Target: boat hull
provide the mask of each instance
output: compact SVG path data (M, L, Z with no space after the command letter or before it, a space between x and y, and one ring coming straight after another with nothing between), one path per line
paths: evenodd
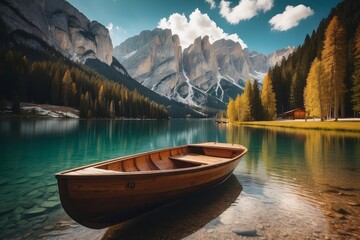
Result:
M229 177L238 164L242 155L246 153L247 148L231 150L227 153L224 149L209 148L205 151L211 155L230 155L226 158L200 155L194 156L193 152L204 154L201 146L181 147L156 151L108 161L71 170L56 174L62 206L69 216L79 223L87 227L97 229L107 227L138 216L146 212L192 192L217 185ZM189 162L180 164L181 168L175 169L160 169L152 171L140 171L144 163L153 158L155 164L161 168L169 166L169 159L173 158L167 156L172 153L181 155L173 156L174 162L171 166L177 165L176 161L192 161L193 167L188 167ZM109 169L115 165L120 169L131 169L138 168L139 172L117 172ZM156 158L163 156L163 161ZM146 167L151 167L151 163Z
M130 177L114 176L84 177L80 179L65 179L58 181L59 191L69 193L60 195L61 200L64 210L77 222L87 227L97 229L104 228L135 217L191 192L217 185L229 177L237 165L239 160L230 164L215 168L190 173L164 174L164 176L141 176ZM136 184L132 190L131 187L132 183Z

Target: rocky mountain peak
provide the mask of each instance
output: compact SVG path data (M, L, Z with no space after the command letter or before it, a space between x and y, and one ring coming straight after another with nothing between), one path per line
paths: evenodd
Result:
M217 77L218 69L215 52L212 46L209 41L209 37L205 36L204 38L199 37L194 40L194 43L184 50L183 55L183 61L184 69L188 77L193 85L203 90L207 90L208 89L217 82Z
M88 58L96 58L110 65L112 61L112 44L108 30L102 25L95 21L91 22L80 12L70 4L64 0L51 1L43 0L31 1L11 0L13 1L4 0L0 2L1 19L6 25L9 35L20 30L39 38L62 53L66 56L75 60L83 62ZM17 35L15 39L17 43L26 45L37 48L30 39L24 39Z
M169 97L171 93L168 88L174 89L178 83L185 81L182 75L182 50L180 44L180 38L176 35L173 36L170 29L163 30L157 28L152 31L143 31L138 35L126 40L114 49L114 55L128 71L128 74L144 85L161 94Z
M230 40L220 39L211 44L208 36L200 37L196 38L192 44L183 50L180 45L180 40L178 35L172 35L171 30L155 29L151 31L143 31L138 35L130 38L114 48L114 55L125 67L133 78L147 87L161 94L178 101L193 105L208 106L221 106L228 101L229 97L235 98L238 94L242 94L246 79L253 79L262 80L271 65L267 56L257 53L249 53L247 49L242 49L240 43Z

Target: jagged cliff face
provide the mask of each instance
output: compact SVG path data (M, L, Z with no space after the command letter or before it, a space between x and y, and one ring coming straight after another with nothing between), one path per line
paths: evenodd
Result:
M290 54L294 52L296 48L289 46L289 47L275 51L267 56L268 60L270 66L274 66L278 63L280 64L283 59L287 59Z
M251 66L250 68L251 63L250 63L246 52L244 52L239 43L234 41L221 39L213 43L213 47L215 50L217 60L221 77L226 79L236 84L240 84L241 79L246 79L250 76Z
M15 0L5 0L0 3L1 18L7 26L8 34L19 29L31 34L43 40L48 44L61 52L66 56L75 60L84 61L88 58L96 58L110 65L112 61L112 44L108 30L102 25L95 21L90 22L86 17L70 4L63 0L50 1L46 0L27 1ZM36 47L31 41L27 41L19 38L14 40L19 43L28 45L33 44L31 47Z
M182 51L178 35L172 35L171 30L155 29L152 31L143 31L138 35L128 39L118 46L114 48L114 55L127 70L132 77L144 85L153 90L172 99L192 105L204 106L211 105L218 105L217 101L227 103L230 97L235 98L237 95L242 93L247 79L256 79L261 81L268 70L274 63L269 61L270 57L260 54L254 52L249 54L247 50L242 49L240 44L231 40L227 40L221 39L211 44L207 35L203 38L199 37L188 47ZM271 55L273 61L287 51L284 51Z
M183 54L183 58L184 70L192 85L197 87L202 90L206 91L218 81L218 67L216 58L214 50L209 42L209 38L207 36L202 39L199 37L195 39L194 43L184 50Z
M119 46L114 49L114 54L127 70L130 75L145 86L161 94L169 97L171 93L170 89L174 89L179 83L185 81L181 73L182 63L182 52L179 39L177 35L172 35L171 30L164 30L156 29L153 31L144 31L139 35L129 39L124 42Z

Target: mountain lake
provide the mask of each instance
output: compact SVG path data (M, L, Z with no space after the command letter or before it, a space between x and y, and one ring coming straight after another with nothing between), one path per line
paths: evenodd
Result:
M247 237L254 239L360 239L360 133L331 131L244 127L227 124L217 124L212 120L98 120L48 119L26 120L2 119L0 123L0 239L241 239ZM60 171L75 167L121 156L173 146L206 141L240 143L250 150L242 159L231 177L224 183L214 188L189 195L184 198L129 221L104 229L97 230L85 228L69 218L62 208L59 199L57 184L54 174Z

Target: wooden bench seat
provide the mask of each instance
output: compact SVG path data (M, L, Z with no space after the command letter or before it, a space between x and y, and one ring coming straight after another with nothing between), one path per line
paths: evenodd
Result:
M231 160L228 158L216 157L203 155L197 154L189 153L183 155L173 156L169 157L170 159L179 161L183 161L193 163L197 163L206 165L211 164L218 163Z
M99 175L110 174L119 173L119 171L109 170L102 169L93 167L88 167L90 168L86 168L79 170L67 173L67 175Z

